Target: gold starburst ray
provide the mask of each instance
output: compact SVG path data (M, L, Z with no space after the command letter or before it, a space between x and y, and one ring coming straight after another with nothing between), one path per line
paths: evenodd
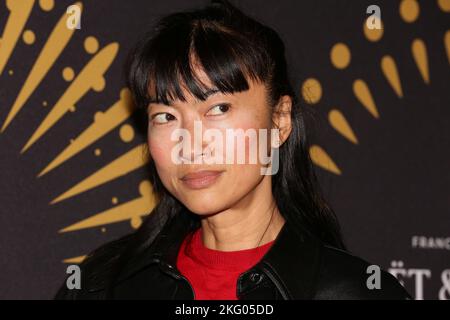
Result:
M73 34L75 29L69 29L66 25L67 15L64 13L54 28L44 46L32 68L13 105L11 108L9 113L1 128L1 132L3 132L22 108L25 103L41 82L50 69L54 64L70 40ZM82 9L82 4L78 1L76 4Z
M88 177L50 202L50 204L54 204L63 200L69 198L118 178L132 171L145 166L148 162L148 158L143 156L143 148L145 148L145 144L140 144L111 162Z
M20 152L23 153L43 135L73 106L91 89L95 91L102 91L105 85L105 80L103 76L113 61L116 56L119 46L117 43L111 43L105 47L91 59L71 84L69 87L39 126Z
M94 215L88 218L71 225L59 231L61 233L100 226L103 225L129 220L138 219L138 222L143 215L148 215L155 205L155 197L153 197L150 182L146 180L140 184L139 189L141 197L135 199L107 210Z
M128 119L134 110L134 106L131 101L130 93L128 89L122 89L119 100L105 112L97 112L94 117L94 122L88 127L76 138L44 169L39 173L38 177L40 177L52 170L80 152L111 131L123 122Z
M14 49L19 38L32 10L35 0L20 0L22 1L6 0L6 7L10 12L3 34L1 39L0 52L0 75L1 75Z
M342 112L337 109L332 109L329 113L328 117L330 125L340 134L345 138L351 142L355 144L358 144L358 140L348 121L346 119Z

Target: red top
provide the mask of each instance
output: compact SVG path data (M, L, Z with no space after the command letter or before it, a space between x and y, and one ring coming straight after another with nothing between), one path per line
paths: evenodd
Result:
M189 234L184 240L180 248L177 259L177 267L183 275L187 278L194 290L195 294L195 300L237 300L236 291L237 281L240 274L249 269L257 263L269 249L275 240L258 247L254 248L235 251L224 251L216 250L205 247L202 241L201 227L194 232Z

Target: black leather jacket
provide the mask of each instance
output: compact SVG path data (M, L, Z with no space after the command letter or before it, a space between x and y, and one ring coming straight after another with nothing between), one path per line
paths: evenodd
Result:
M326 245L307 232L294 227L287 220L271 248L256 265L240 275L237 284L237 295L240 300L259 299L390 299L411 299L411 297L397 280L386 271L381 270L381 289L368 289L366 282L370 274L366 273L369 263L344 251ZM128 263L119 274L113 290L112 299L194 299L194 292L189 282L176 268L176 259L179 248L187 233L192 231L183 219L175 218L166 224L150 247L142 254ZM60 299L102 299L106 298L104 288L90 284L82 280L82 288L69 290L64 283L55 298ZM89 271L82 270L81 279L89 278Z

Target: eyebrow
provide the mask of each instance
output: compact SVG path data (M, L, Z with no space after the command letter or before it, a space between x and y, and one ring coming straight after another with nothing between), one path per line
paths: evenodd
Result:
M209 89L203 93L205 97L205 100L210 96L219 92L222 92L218 89L214 88L213 89ZM160 102L159 102L154 98L153 97L149 99L148 104L155 103L162 103ZM168 100L169 103L167 104L170 106L172 106L172 100ZM200 102L202 100L196 99L196 102Z

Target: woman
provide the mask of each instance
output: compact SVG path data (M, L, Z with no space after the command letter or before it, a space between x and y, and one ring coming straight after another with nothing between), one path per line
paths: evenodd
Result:
M130 56L127 70L128 84L138 106L145 109L148 115L148 149L150 157L151 181L159 202L137 231L96 250L81 264L82 283L80 290L69 290L64 283L56 297L60 299L370 299L410 299L409 295L393 276L381 270L379 282L381 289L369 289L372 280L367 270L369 263L346 252L335 215L321 195L309 156L302 111L289 81L283 43L275 31L250 18L225 1L214 1L203 9L173 14L163 18L151 32L141 40ZM235 133L240 130L257 133L258 142L246 135L241 145L231 143L227 132ZM244 161L221 161L235 151L244 153ZM249 159L256 146L260 156L256 162ZM213 136L225 144L218 143L212 147ZM208 134L197 135L199 126Z

